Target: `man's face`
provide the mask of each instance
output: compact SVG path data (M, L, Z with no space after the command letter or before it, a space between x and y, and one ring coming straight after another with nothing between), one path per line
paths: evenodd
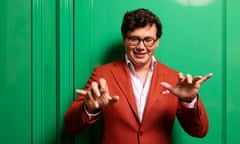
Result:
M124 40L124 45L126 53L128 57L136 68L146 67L150 66L152 57L156 48L158 47L159 43L159 39L156 38L157 29L155 25L149 26L151 25L148 25L142 28L138 28L131 32L129 32L127 36Z

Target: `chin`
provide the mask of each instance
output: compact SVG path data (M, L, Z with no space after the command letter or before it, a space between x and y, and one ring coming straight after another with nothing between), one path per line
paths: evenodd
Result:
M136 60L138 61L134 61L134 64L137 66L142 66L147 64L147 62L146 61L142 61Z

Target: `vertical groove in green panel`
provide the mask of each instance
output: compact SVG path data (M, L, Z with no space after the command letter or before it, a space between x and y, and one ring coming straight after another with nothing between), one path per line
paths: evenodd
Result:
M227 51L226 30L227 32L226 25L226 8L227 8L226 4L226 0L222 0L222 94L223 92L222 97L223 95L222 100L222 144L226 144L226 135L227 113L227 91L226 87L227 73L227 64L226 66L227 58Z
M56 143L56 38L55 40L56 34L55 28L56 23L55 16L55 0L32 0L32 62L32 98L31 102L32 112L32 136L31 141L33 144L52 143Z
M57 51L57 85L57 135L58 143L62 142L63 143L73 143L73 138L65 133L63 125L64 115L68 107L72 102L74 97L74 81L73 83L74 76L73 72L74 68L74 55L73 34L73 0L60 0L57 4L58 7L57 12Z
M57 143L61 143L61 136L60 119L59 121L60 115L60 111L59 113L60 109L60 70L59 66L60 54L60 29L59 31L60 27L60 15L59 17L60 13L60 2L58 1L56 1L56 61L57 59L56 64L56 70L57 68L56 77L57 75L56 84L57 82L56 86L57 90L56 88L56 93L57 97L56 100L57 104L56 102L57 109L56 107L57 111L56 115L57 119L56 121L57 129Z
M56 89L56 0L42 0L42 84L43 82L42 89L42 117L43 129L42 133L43 137L43 143L45 144L52 143L56 143Z
M90 50L89 52L90 52L89 56L90 54L90 67L89 71L92 71L92 67L94 66L94 0L89 0L89 12L90 20L89 18L90 22L89 20L90 27L89 32L90 30L90 36L89 34L90 38L89 42L90 48L89 46Z
M41 117L42 113L42 5L41 0L32 0L32 51L32 140L31 138L32 144L41 144L42 142L42 121Z
M89 20L90 24L90 49L89 53L90 51L90 64L89 71L92 71L93 67L94 69L95 63L95 54L96 48L94 40L95 38L94 39L95 33L94 35L95 31L94 26L96 24L95 22L97 21L94 21L94 0L90 0L89 3L90 1L89 7L90 5L89 11L90 9L90 22ZM89 142L90 144L94 143L94 129L95 125L89 129L89 138L88 136Z

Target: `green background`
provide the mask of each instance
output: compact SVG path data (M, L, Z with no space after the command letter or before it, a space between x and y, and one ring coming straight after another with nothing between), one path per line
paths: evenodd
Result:
M204 144L208 143L225 144L240 144L240 138L237 131L240 126L240 105L240 94L238 90L240 83L240 78L237 74L240 69L238 57L240 50L240 13L239 9L240 1L236 0L152 0L124 0L118 1L104 0L0 0L0 116L0 144L13 144L18 143L31 144L79 143L83 144L98 143L99 124L84 132L75 136L66 134L63 128L63 117L67 109L76 96L75 89L83 87L94 67L111 61L123 55L123 50L120 29L123 14L127 11L141 7L150 9L160 17L163 25L163 35L156 53L158 59L172 67L186 74L204 75L212 71L213 77L202 86L200 94L209 116L210 127L208 135L202 139L189 137L181 128L176 119L172 139L175 144Z

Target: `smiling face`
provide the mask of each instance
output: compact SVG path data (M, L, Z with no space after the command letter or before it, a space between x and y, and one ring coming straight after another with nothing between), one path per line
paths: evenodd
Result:
M155 49L158 47L160 39L156 37L157 29L155 24L151 25L147 25L144 27L137 28L134 30L128 33L126 38L124 38L124 43L125 51L128 57L133 64L135 68L135 69L142 68L150 67L151 61L154 54ZM146 46L150 40L154 40L153 45L151 46ZM137 45L135 41L137 41L140 40L138 44Z

